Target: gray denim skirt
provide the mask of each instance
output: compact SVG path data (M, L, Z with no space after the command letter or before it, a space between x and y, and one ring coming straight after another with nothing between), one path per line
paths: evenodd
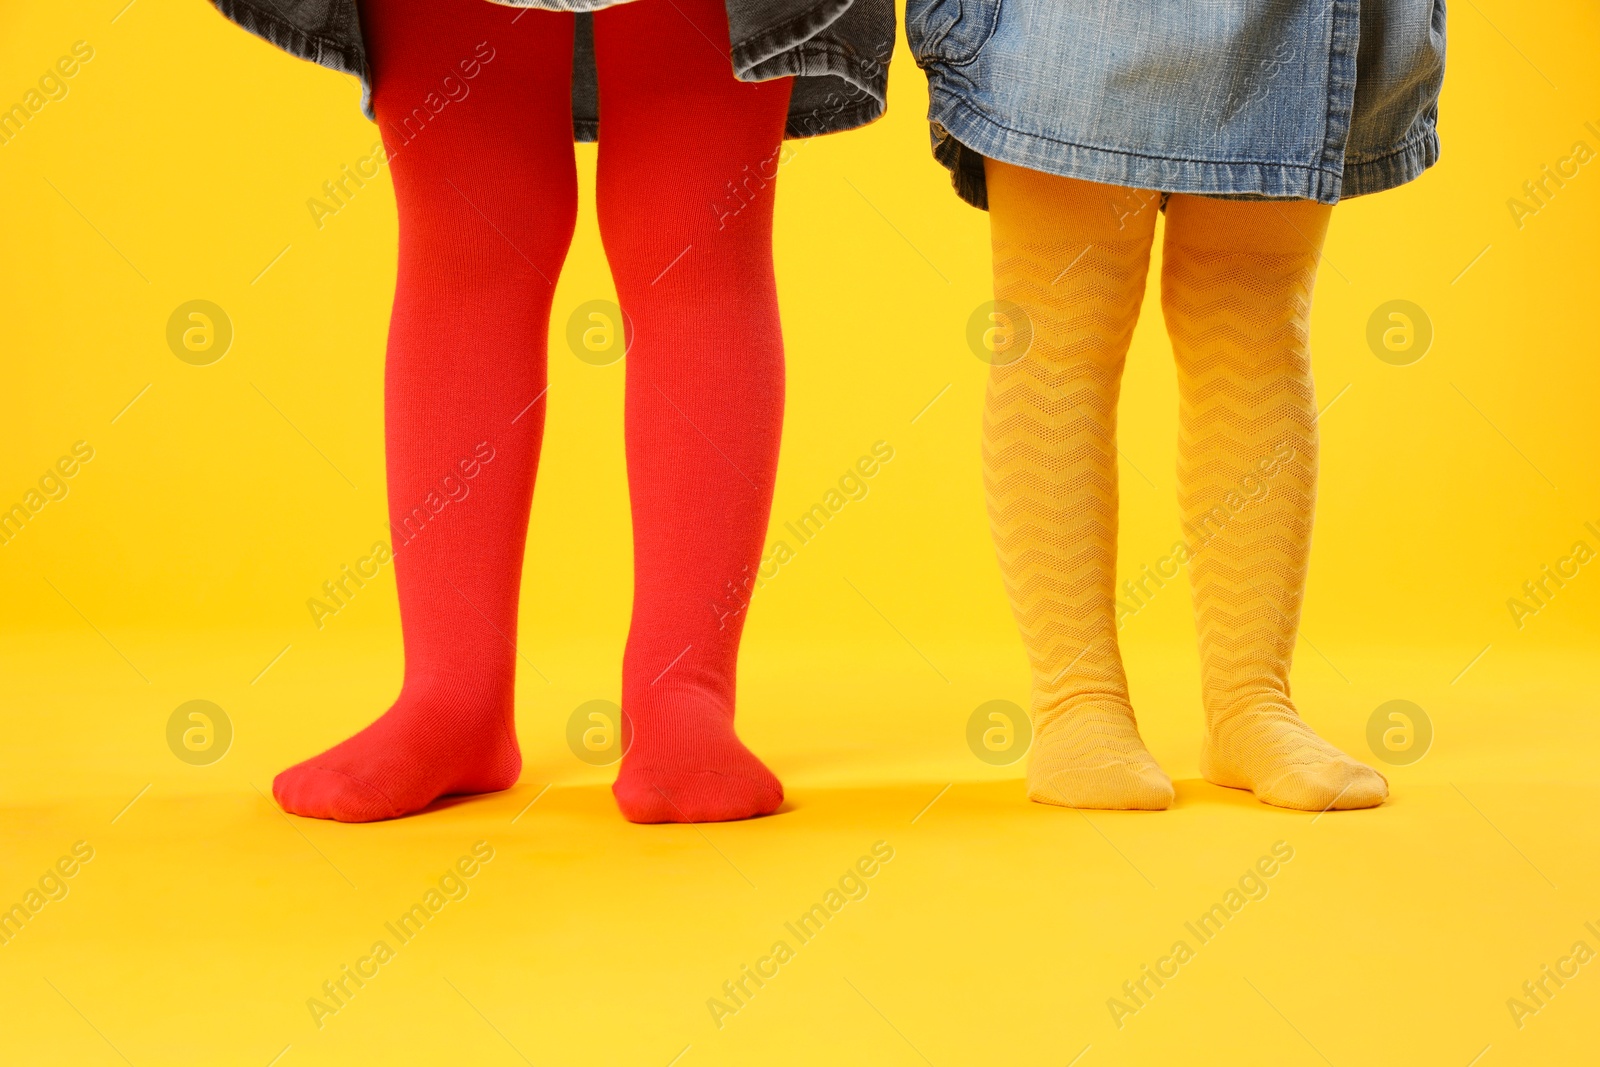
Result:
M1082 180L1153 190L1223 196L1298 198L1328 203L1404 184L1438 160L1437 107L1445 60L1445 0L1107 0L907 0L906 33L917 63L928 73L933 153L949 170L961 198L986 208L984 157Z
M733 74L746 82L794 76L786 136L804 137L850 129L876 120L885 110L888 65L894 45L895 19L893 0L727 0ZM374 119L367 54L360 27L357 0L211 0L216 8L231 21L294 55L362 78L364 114ZM590 13L624 0L501 0L510 6L577 12L573 82L574 138L591 142L598 137L598 95Z

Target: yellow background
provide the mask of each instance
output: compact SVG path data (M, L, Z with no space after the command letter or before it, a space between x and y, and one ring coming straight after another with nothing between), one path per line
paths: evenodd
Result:
M924 81L900 47L887 119L866 130L799 145L781 179L776 247L791 383L774 526L810 507L879 439L896 457L756 598L742 658L740 732L785 780L791 800L777 817L733 826L630 827L610 805L610 769L586 767L565 746L566 717L584 700L615 699L631 587L620 409L624 366L591 367L565 347L566 316L611 290L592 215L593 146L579 148L584 207L552 322L550 413L524 584L520 645L519 722L527 769L515 790L390 824L354 827L285 817L265 798L273 773L360 728L393 698L402 669L391 571L318 630L305 601L385 533L380 376L396 239L392 194L382 178L317 229L305 202L375 142L352 80L283 55L192 0L7 5L0 15L0 107L16 102L79 39L95 54L1 152L0 507L10 507L78 440L96 455L0 554L0 906L19 899L78 840L96 855L0 954L0 1058L9 1063L897 1063L1560 1064L1592 1061L1600 1034L1600 965L1589 964L1519 1030L1505 1002L1600 923L1595 712L1600 563L1591 563L1519 631L1505 603L1600 524L1595 300L1600 162L1590 162L1519 228L1506 202L1581 141L1600 152L1600 18L1589 3L1466 2L1452 9L1441 164L1410 186L1335 211L1313 322L1325 458L1312 578L1294 681L1302 711L1330 740L1367 759L1367 717L1391 698L1420 704L1437 734L1425 759L1387 772L1394 796L1382 810L1317 817L1273 810L1198 780L1199 687L1186 588L1170 584L1122 633L1144 736L1179 785L1170 813L1080 813L1025 804L1018 766L989 768L965 747L966 718L985 700L1027 701L1027 675L987 540L976 433L985 367L965 345L966 321L989 291L986 216L957 202L927 149ZM1174 542L1174 375L1152 285L1130 361L1122 407L1124 576ZM305 1003L480 839L496 858L337 1015L316 1027ZM1106 1004L1279 839L1296 857L1146 1008L1116 1028ZM740 1013L716 1027L705 1004L880 839L896 856ZM220 304L236 331L226 358L205 368L179 362L164 340L172 309L195 298ZM224 707L236 736L220 763L190 767L166 749L167 716L191 698ZM1394 298L1424 307L1436 337L1419 363L1391 367L1366 346L1368 316Z

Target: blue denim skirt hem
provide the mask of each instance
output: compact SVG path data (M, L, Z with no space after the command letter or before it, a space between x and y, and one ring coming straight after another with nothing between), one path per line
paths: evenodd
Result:
M930 103L931 134L934 156L950 170L958 196L977 207L988 208L983 166L986 158L1061 176L1132 188L1226 196L1309 199L1332 203L1339 197L1328 192L1340 186L1339 170L1283 162L1238 160L1216 161L1185 159L1074 144L1010 129L975 110L959 96L934 89Z
M1440 142L1435 119L1431 117L1419 135L1388 154L1376 158L1360 161L1347 161L1344 170L1342 196L1346 198L1384 191L1410 182L1438 162L1440 155Z
M875 121L885 111L888 67L894 45L895 15L893 0L727 0L733 75L744 81L762 81L787 76L795 78L785 136L807 137L850 129ZM361 79L363 114L375 118L357 0L210 0L220 13L235 24L289 53ZM508 6L575 12L578 16L574 42L573 123L575 140L594 141L599 133L598 94L592 39L592 12L628 0L494 0Z
M906 26L914 57L929 77L931 145L963 200L986 208L985 157L1053 174L1135 188L1242 199L1294 198L1329 203L1394 187L1415 178L1438 160L1437 111L1444 66L1445 0L1225 0L1200 6L1180 0L1114 0L1098 6L1069 0L908 0Z

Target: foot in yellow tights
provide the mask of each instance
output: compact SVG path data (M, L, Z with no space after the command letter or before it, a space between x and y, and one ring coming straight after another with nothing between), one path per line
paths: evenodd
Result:
M1177 362L1180 403L1179 491L1200 645L1206 730L1201 756L1201 774L1213 784L1251 790L1265 803L1302 810L1362 808L1381 804L1388 794L1384 777L1323 740L1301 719L1289 695L1289 678L1306 578L1315 498L1318 442L1308 340L1308 321L1317 263L1331 208L1309 202L1247 202L1174 195L1167 208L1161 299Z

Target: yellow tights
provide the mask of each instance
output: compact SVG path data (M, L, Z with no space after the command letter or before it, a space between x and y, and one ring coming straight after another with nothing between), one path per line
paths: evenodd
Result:
M1034 740L1027 771L1031 800L1077 807L1159 810L1172 802L1172 785L1140 740L1117 644L1115 596L1117 517L1116 411L1123 364L1143 296L1158 207L1154 193L1067 179L990 161L988 168L996 300L1020 309L1032 331L1021 357L992 369L984 411L983 460L991 523L1005 584L1032 665ZM1167 208L1161 297L1177 363L1180 396L1178 492L1199 634L1206 727L1200 771L1213 784L1252 790L1268 804L1308 810L1373 806L1388 795L1383 777L1323 741L1298 717L1288 682L1306 576L1317 468L1316 415L1307 342L1311 293L1330 208L1308 202L1245 202L1174 194Z

